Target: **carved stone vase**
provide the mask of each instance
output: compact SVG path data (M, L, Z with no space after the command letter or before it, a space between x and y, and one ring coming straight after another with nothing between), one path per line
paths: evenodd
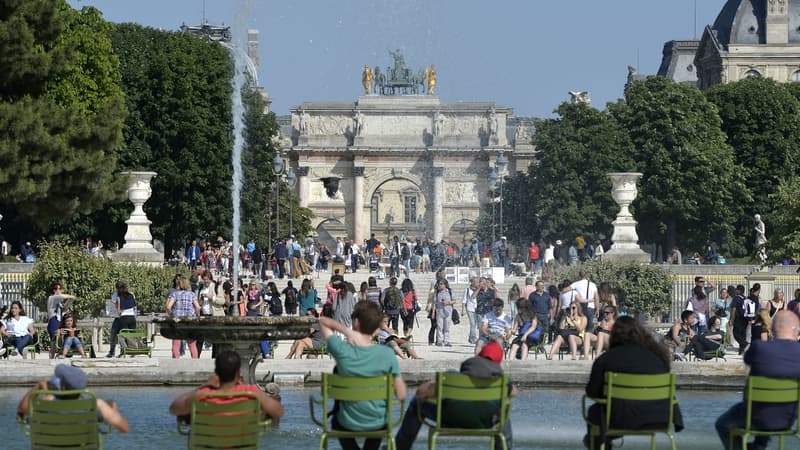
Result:
M123 247L113 257L114 261L126 262L163 263L163 255L154 249L150 229L151 222L147 217L143 209L144 204L152 194L150 183L151 179L157 175L155 172L121 172L129 177L128 198L134 204L134 209L130 217L126 222L128 226Z
M638 236L636 230L637 223L630 212L629 207L638 194L637 181L643 175L640 173L626 172L622 173L607 173L612 183L612 197L620 207L616 220L612 223L614 227L612 238L613 244L610 250L604 254L603 258L607 260L620 260L650 263L650 255L642 250L638 243Z

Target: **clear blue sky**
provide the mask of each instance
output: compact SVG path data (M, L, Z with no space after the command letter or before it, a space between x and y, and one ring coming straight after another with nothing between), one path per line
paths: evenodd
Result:
M289 107L307 101L354 101L359 94L362 65L385 67L392 64L387 49L401 48L407 62L415 69L433 63L438 69L437 93L444 102L471 101L494 101L501 105L514 107L515 116L551 116L554 108L568 98L567 90L590 90L594 107L602 108L621 96L629 65L638 66L640 74L655 74L660 63L663 43L671 39L699 38L705 25L712 23L726 0L374 0L205 0L205 16L209 23L234 25L234 33L243 39L247 27L260 30L260 82L273 99L273 112L287 115ZM97 6L111 22L133 22L167 30L175 30L184 22L190 25L202 23L204 0L68 0L74 6Z

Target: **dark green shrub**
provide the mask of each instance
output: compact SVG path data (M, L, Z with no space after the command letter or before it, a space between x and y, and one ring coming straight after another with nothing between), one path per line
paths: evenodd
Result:
M58 242L41 242L39 246L39 253L28 283L28 296L40 310L45 310L49 287L52 282L62 283L64 292L78 297L72 308L81 317L88 317L96 315L105 308L106 302L111 296L118 280L126 282L131 292L135 294L139 313L164 312L168 289L172 286L172 280L176 272L186 273L186 269L153 267L132 264L114 263L106 258L98 258L83 252L78 247Z
M635 263L615 262L603 262L591 262L576 266L561 266L554 274L556 282L566 279L574 281L579 279L579 270L585 270L589 275L591 280L597 284L607 282L614 288L622 310L631 313L644 314L657 321L669 313L671 305L670 294L672 286L672 279L670 273L662 267L651 265L644 265Z

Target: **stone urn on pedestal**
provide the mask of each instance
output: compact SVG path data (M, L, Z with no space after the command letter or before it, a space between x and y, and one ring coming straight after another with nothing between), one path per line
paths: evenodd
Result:
M612 238L613 244L610 250L604 254L603 260L626 261L645 263L649 263L651 259L649 254L643 251L638 244L638 236L636 230L637 223L630 212L629 207L638 194L637 181L643 175L640 173L607 173L612 183L612 197L620 207L616 220L612 223L614 227Z
M158 174L154 172L121 172L129 177L128 198L134 205L134 210L126 223L128 227L124 238L125 242L122 248L112 256L113 260L119 262L132 262L159 265L163 263L164 259L163 254L153 248L150 226L151 222L147 217L143 209L143 205L150 197L152 193L150 185L150 180Z

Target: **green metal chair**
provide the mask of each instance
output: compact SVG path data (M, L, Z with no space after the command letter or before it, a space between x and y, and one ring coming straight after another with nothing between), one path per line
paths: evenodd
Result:
M385 439L389 450L395 449L395 441L391 430L402 422L405 404L404 400L399 401L395 399L394 378L392 374L385 374L373 377L362 377L323 373L321 389L322 398L309 397L309 404L312 421L322 428L319 450L327 449L328 438L376 438ZM378 430L364 431L347 431L331 429L326 413L330 407L329 402L333 401L344 402L368 401L384 401L386 406L385 414L386 422L386 427ZM322 405L322 415L318 418L315 413L315 405ZM398 419L393 422L393 410L396 405L399 405Z
M140 331L133 329L121 329L118 334L118 342L121 349L120 357L126 356L147 355L148 357L152 357L152 347L148 342L148 337L145 331ZM131 345L132 342L136 342L140 344L136 346Z
M628 435L650 435L651 450L655 450L656 446L655 433L664 433L669 437L672 449L676 449L674 436L670 429L672 425L674 407L678 402L675 396L675 375L670 373L653 375L606 372L605 377L605 397L592 399L596 403L604 405L602 430L604 428L606 438L620 437ZM666 413L668 420L663 428L633 429L613 428L611 422L613 400L647 401L668 400L670 404ZM599 438L601 434L601 426L589 421L587 413L587 398L585 394L582 398L582 412L584 420L590 428L589 438L590 442L589 448L594 448L595 439ZM605 449L605 441L600 448Z
M422 417L421 408L417 408L420 415L420 421L424 422L429 428L428 437L428 449L435 449L436 439L440 436L483 436L490 437L491 443L490 448L495 448L495 439L500 439L504 450L508 447L503 431L505 425L509 418L511 404L508 386L508 375L503 375L494 379L476 378L461 373L447 372L438 372L436 379L436 414L435 421ZM447 426L447 421L452 418L454 402L497 402L497 420L490 428L468 428ZM489 407L473 403L465 403L459 406L473 414L476 408Z
M93 393L87 390L56 391L46 390L32 391L29 400L29 411L27 419L18 419L22 425L24 433L30 437L31 449L75 448L88 449L102 449L102 435L111 431L109 426L101 426L102 422L100 418L97 406L97 400Z
M795 421L795 427L782 430L757 430L752 427L752 411L754 402L765 403L786 403L795 402L800 408L800 379L781 379L758 376L749 376L746 389L746 420L744 429L735 427L730 430L730 439L729 448L733 450L736 436L741 436L743 448L747 448L747 442L750 436L779 436L779 449L784 449L784 436L794 436L800 439L800 423Z
M178 421L178 432L188 436L188 449L258 449L261 436L265 433L271 423L271 419L263 420L259 398L252 392L203 392L197 394L193 399L190 425L186 425Z

